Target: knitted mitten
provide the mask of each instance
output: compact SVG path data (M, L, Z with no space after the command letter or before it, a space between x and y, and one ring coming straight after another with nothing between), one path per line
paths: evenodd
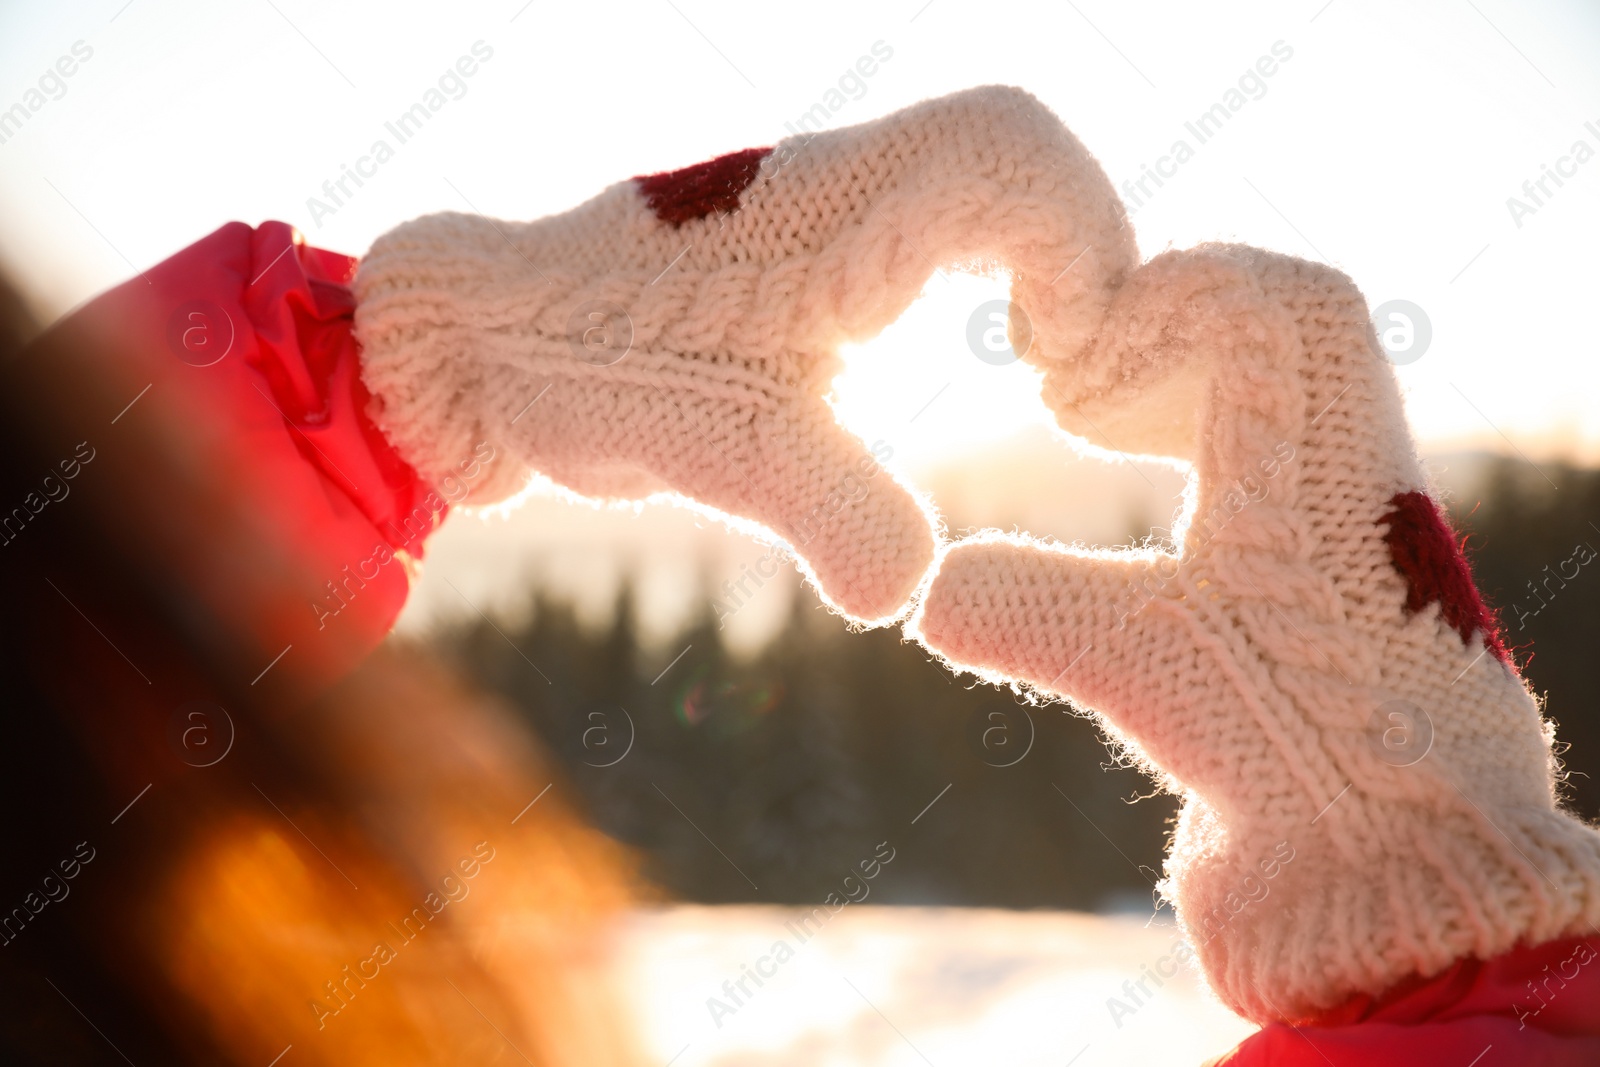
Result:
M1065 429L1127 452L1183 457L1194 465L1175 550L1092 550L988 532L951 547L911 625L954 665L1070 698L1095 712L1108 733L1185 799L1162 884L1213 987L1236 1010L1254 1020L1302 1021L1357 994L1379 994L1412 975L1433 976L1461 957L1491 958L1518 945L1595 932L1600 916L1600 835L1557 807L1553 734L1503 646L1415 454L1392 370L1377 343L1361 293L1334 269L1248 248L1211 246L1161 255L1137 271L1117 296L1086 359L1051 365L1044 394Z
M1017 89L983 88L923 103L877 121L726 156L685 170L624 181L564 214L522 224L450 212L409 221L376 241L355 278L364 379L375 396L377 423L424 477L445 478L485 439L513 458L473 484L476 503L514 494L532 469L587 497L636 498L667 489L772 529L809 565L825 597L858 620L883 621L901 612L934 556L929 514L837 423L826 401L842 342L869 338L898 317L939 265L1003 263L1015 274L1013 297L1041 335L1036 359L1072 352L1137 257L1120 205L1098 164L1042 105Z

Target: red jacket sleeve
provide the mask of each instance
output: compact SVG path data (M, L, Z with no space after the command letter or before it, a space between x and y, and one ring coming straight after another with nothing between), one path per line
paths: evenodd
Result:
M209 537L206 529L164 538L157 554L204 614L236 627L260 653L286 648L284 663L303 677L327 681L351 668L388 633L409 592L407 567L449 506L393 449L369 417L353 326L354 301L348 286L357 260L308 246L290 225L272 221L255 227L233 222L76 310L46 333L49 343L93 351L100 366L131 390L149 384L120 416L121 429L172 435L175 444L163 454L176 485L191 466L207 485L222 484L244 510L249 537ZM129 522L151 521L149 501L126 504Z
M1268 1025L1207 1067L1488 1067L1498 1064L1538 1067L1587 1067L1600 1061L1600 935L1519 948L1487 962L1466 958L1433 979L1412 982L1379 998L1360 997L1311 1026Z

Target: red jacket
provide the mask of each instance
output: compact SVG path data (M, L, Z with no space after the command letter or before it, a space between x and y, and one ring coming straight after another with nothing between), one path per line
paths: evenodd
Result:
M115 354L130 382L147 381L165 417L197 420L209 427L213 463L226 463L238 495L253 503L301 574L313 575L309 592L255 599L250 622L265 649L300 650L295 668L302 677L332 680L352 668L389 633L409 590L405 559L420 557L424 539L444 516L449 504L397 455L370 418L352 326L354 302L348 286L357 260L307 246L289 225L271 221L255 229L232 222L140 276L97 298L55 326ZM1491 961L1463 960L1444 974L1373 998L1360 997L1311 1026L1269 1025L1214 1063L1218 1067L1418 1067L1577 1067L1600 1062L1600 936L1520 949ZM254 563L202 538L182 570L188 594L218 610L233 599L240 572Z
M1269 1025L1211 1063L1212 1067L1593 1067L1600 1064L1600 935L1518 949L1489 961L1462 960L1434 979L1407 983L1379 998L1359 997L1310 1026Z
M355 258L312 248L286 223L269 222L255 228L235 221L80 308L47 331L50 344L95 352L106 367L93 386L122 390L106 405L126 408L103 434L181 428L168 452L176 479L197 471L208 482L222 481L236 497L254 541L278 549L272 559L249 559L210 529L163 531L158 551L204 616L232 629L258 650L262 668L281 651L283 672L316 686L337 679L362 660L388 634L409 593L408 560L421 557L424 540L442 519L449 505L397 454L371 420L353 330Z

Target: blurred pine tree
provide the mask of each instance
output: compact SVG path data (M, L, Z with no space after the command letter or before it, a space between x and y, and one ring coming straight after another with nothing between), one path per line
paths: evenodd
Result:
M1456 502L1453 518L1467 540L1468 555L1484 596L1499 613L1508 646L1535 693L1546 698L1545 714L1557 722L1557 738L1569 776L1564 793L1571 808L1590 821L1600 818L1600 670L1595 657L1600 650L1600 498L1600 471L1561 464L1534 465L1517 458L1498 458L1491 463L1478 495Z

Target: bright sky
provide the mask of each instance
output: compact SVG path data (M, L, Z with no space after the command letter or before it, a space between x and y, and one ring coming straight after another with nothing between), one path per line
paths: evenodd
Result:
M868 120L924 98L991 81L1023 86L1047 102L1096 154L1118 186L1159 165L1171 176L1138 196L1134 220L1145 255L1220 237L1327 260L1356 277L1374 306L1399 298L1421 307L1432 323L1430 347L1400 371L1414 422L1428 447L1480 446L1600 459L1600 361L1592 318L1600 285L1600 97L1600 6L1580 0L1445 0L1399 5L1344 0L1238 4L1225 14L1177 3L815 2L791 9L714 0L638 0L632 3L313 3L308 0L97 0L93 3L8 5L0 16L0 108L33 108L19 130L0 125L0 255L54 314L231 220L287 219L321 245L357 254L390 225L424 212L451 208L524 219L566 209L619 179L778 139L880 41L893 53L834 115L836 126ZM983 443L1045 418L1021 363L999 368L976 360L964 340L968 314L1003 283L934 280L926 298L880 340L855 355L840 388L841 413L865 435L890 437L903 458L930 458ZM423 98L479 41L475 73L446 85L447 103L335 212L314 219L308 200L387 135L383 125ZM1246 99L1221 132L1202 144L1186 127L1278 47L1273 76L1245 84ZM1161 161L1182 138L1194 151L1181 165ZM1533 189L1547 166L1567 174ZM1512 217L1509 196L1533 209Z

